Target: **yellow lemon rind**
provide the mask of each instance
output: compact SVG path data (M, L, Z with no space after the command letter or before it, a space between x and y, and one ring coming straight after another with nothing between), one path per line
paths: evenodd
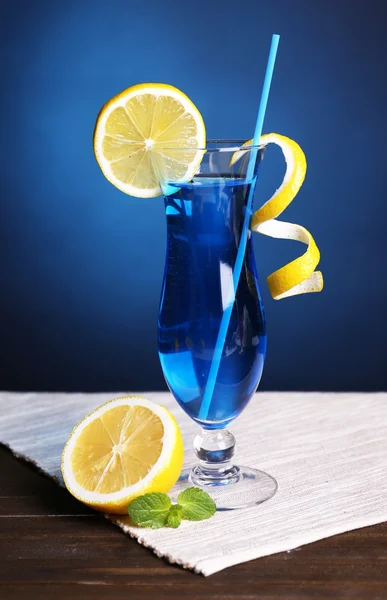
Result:
M267 236L279 239L291 239L305 243L308 247L305 253L301 256L277 270L268 277L267 281L270 292L273 298L277 300L292 296L306 293L319 292L323 289L323 277L321 271L314 271L320 260L320 253L310 232L300 225L278 221L273 219L260 224L256 224L252 226L253 230Z
M302 185L305 178L307 166L305 155L300 147L294 140L278 134L272 133L261 136L260 144L266 145L272 143L279 145L284 155L286 164L286 172L281 185L270 199L252 215L251 229L272 238L296 240L305 243L308 247L303 255L272 273L267 280L268 286L273 298L277 300L295 295L322 291L324 283L322 273L314 270L320 261L320 252L310 232L300 225L277 221L276 219L289 205L297 194ZM234 164L243 155L244 151L238 151L233 157L230 164ZM251 146L253 142L251 138L243 146Z

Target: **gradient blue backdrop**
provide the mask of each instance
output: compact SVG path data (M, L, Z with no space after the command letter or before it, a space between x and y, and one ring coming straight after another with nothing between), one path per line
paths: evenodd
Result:
M251 138L271 34L276 31L282 36L264 131L280 132L297 140L305 150L309 164L306 184L283 218L308 226L320 246L326 286L323 293L273 302L264 283L267 275L303 250L298 244L255 237L256 254L267 312L269 338L268 359L262 383L263 389L370 390L386 389L386 219L387 215L385 151L387 91L386 3L382 0L270 0L194 0L34 1L2 0L0 10L1 111L0 298L0 388L23 390L126 390L161 389L165 386L157 355L156 326L165 247L165 226L162 199L143 200L126 197L104 179L94 159L91 139L96 116L103 103L122 89L142 81L169 82L187 92L204 116L209 136ZM272 149L266 154L255 205L267 199L284 174L280 154Z

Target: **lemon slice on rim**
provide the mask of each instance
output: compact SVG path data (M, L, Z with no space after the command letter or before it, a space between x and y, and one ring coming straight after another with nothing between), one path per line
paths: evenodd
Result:
M294 199L302 185L305 178L307 165L305 156L300 146L294 141L287 137L274 133L261 136L260 143L264 145L275 144L281 148L286 162L286 172L281 185L270 199L259 209L253 214L251 224L252 229L264 235L275 238L296 240L305 243L308 247L304 254L271 274L267 279L269 290L275 300L304 293L317 292L323 290L323 277L321 271L314 271L320 260L320 252L310 232L302 226L291 223L277 221L276 219ZM235 164L246 152L238 151L233 155L230 165ZM249 146L253 145L253 138L242 146Z
M77 499L98 510L119 514L126 514L128 505L135 497L150 492L167 492L177 480L181 472L184 454L182 436L176 421L168 410L141 397L129 396L107 402L88 415L75 427L66 444L62 456L61 468L64 481L67 488Z
M189 181L194 175L203 156L202 152L194 153L192 149L206 147L206 133L204 123L200 112L186 95L175 87L165 84L146 83L133 86L120 93L105 104L98 115L94 133L94 150L97 161L105 177L117 188L130 195L146 198L161 195L158 173L161 167L171 181ZM175 150L187 147L188 153Z

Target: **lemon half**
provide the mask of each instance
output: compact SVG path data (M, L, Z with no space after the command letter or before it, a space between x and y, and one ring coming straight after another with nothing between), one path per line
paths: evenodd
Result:
M170 181L189 181L194 175L203 156L202 152L194 153L192 149L206 147L206 130L201 114L188 97L175 87L165 84L146 83L133 86L120 93L105 104L98 115L94 133L94 150L97 161L105 177L117 188L129 195L146 198L163 194L160 185L160 172ZM188 149L186 153L175 149Z
M120 514L126 514L128 505L135 497L150 492L168 492L176 482L181 472L184 454L182 436L176 420L168 410L141 397L129 396L107 402L88 415L75 427L68 440L63 451L61 468L65 485L72 495L82 502L98 510Z

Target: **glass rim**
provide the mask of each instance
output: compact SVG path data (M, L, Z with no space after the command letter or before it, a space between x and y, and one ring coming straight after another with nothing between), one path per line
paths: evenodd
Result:
M246 143L246 140L234 139L208 139L206 142L206 147L191 147L187 148L181 147L158 147L157 149L161 151L164 150L169 150L186 152L190 150L194 152L200 151L211 152L234 152L239 151L262 150L267 146L264 144L244 146L242 145ZM215 147L208 147L209 144Z

